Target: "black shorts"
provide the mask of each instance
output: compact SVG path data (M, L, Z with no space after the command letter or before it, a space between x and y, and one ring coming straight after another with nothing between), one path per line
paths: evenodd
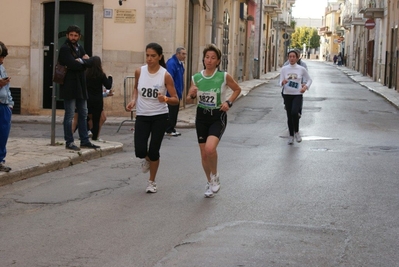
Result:
M218 109L204 109L197 106L196 121L196 127L197 137L198 143L205 143L208 136L216 136L220 140L226 128L227 124L227 113Z

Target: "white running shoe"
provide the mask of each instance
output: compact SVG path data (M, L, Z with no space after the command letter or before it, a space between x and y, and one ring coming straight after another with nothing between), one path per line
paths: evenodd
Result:
M295 138L298 143L302 141L302 139L298 131L296 134L295 132Z
M152 181L148 181L148 185L146 189L146 193L156 193L157 191L156 183Z
M150 169L150 162L145 159L142 161L141 168L142 166L142 171L143 173L147 173Z
M217 172L215 175L211 173L210 178L211 176L211 189L213 193L217 193L220 189L220 186L219 175Z
M288 144L291 145L294 143L294 136L289 136L288 139Z
M167 133L166 131L165 135L168 136L170 136L177 137L181 135L179 132L175 132Z
M88 136L90 139L93 135L91 131L89 129L88 131Z
M206 185L205 197L208 198L212 198L214 196L213 192L211 188L211 185L208 181Z

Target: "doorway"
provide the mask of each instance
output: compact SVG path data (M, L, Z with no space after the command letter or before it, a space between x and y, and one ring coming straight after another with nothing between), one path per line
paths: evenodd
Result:
M392 28L391 31L391 35L390 54L389 63L388 84L388 88L397 88L397 83L396 85L397 79L397 74L398 50L395 51L396 45L397 42L398 44L398 37L399 39L398 32L398 28Z
M92 42L93 20L93 5L77 2L67 1L60 1L59 16L58 43L58 49L62 46L66 39L66 28L71 25L78 25L81 29L81 38L79 42L85 49L86 53L90 56L92 55ZM43 79L43 109L52 109L52 88L53 84L52 80L53 70L54 37L55 7L55 2L44 3L44 16L45 20L44 27ZM59 85L56 83L56 109L63 109L63 101L59 96Z
M373 77L373 63L374 51L374 40L370 40L372 41L368 41L367 47L366 64L366 71L368 76Z

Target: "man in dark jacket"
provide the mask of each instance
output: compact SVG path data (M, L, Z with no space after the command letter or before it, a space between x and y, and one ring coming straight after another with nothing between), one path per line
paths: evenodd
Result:
M89 140L87 125L87 101L88 95L86 86L85 69L92 65L92 61L86 53L83 47L78 44L78 42L81 36L81 29L77 26L73 25L68 27L66 35L67 39L60 49L58 60L61 64L67 66L67 72L63 83L60 87L60 95L64 100L64 107L65 111L63 124L64 130L64 137L66 144L66 149L78 151L82 148L89 148L96 149L101 147L92 144ZM80 140L80 148L75 145L72 129L72 123L76 107L78 115L78 128Z
M186 58L187 53L184 47L178 47L176 50L176 54L171 57L166 63L168 72L169 72L173 79L177 94L178 94L179 100L181 100L184 89L184 73L185 69L183 64ZM176 131L175 127L177 123L178 114L180 105L168 105L169 111L168 126L166 130L166 135L173 136L177 136L182 135Z

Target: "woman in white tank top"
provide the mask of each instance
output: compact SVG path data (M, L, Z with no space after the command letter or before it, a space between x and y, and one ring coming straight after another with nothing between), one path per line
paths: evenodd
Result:
M145 173L149 171L150 175L146 192L149 193L156 193L157 191L155 180L160 160L160 148L167 125L168 115L168 104L173 105L178 105L179 101L172 77L166 70L162 47L156 43L151 43L146 46L146 65L135 70L135 85L132 99L128 104L126 109L131 110L136 106L136 119L134 137L135 153L136 157L143 159L142 164L142 171ZM170 97L165 96L168 91Z

